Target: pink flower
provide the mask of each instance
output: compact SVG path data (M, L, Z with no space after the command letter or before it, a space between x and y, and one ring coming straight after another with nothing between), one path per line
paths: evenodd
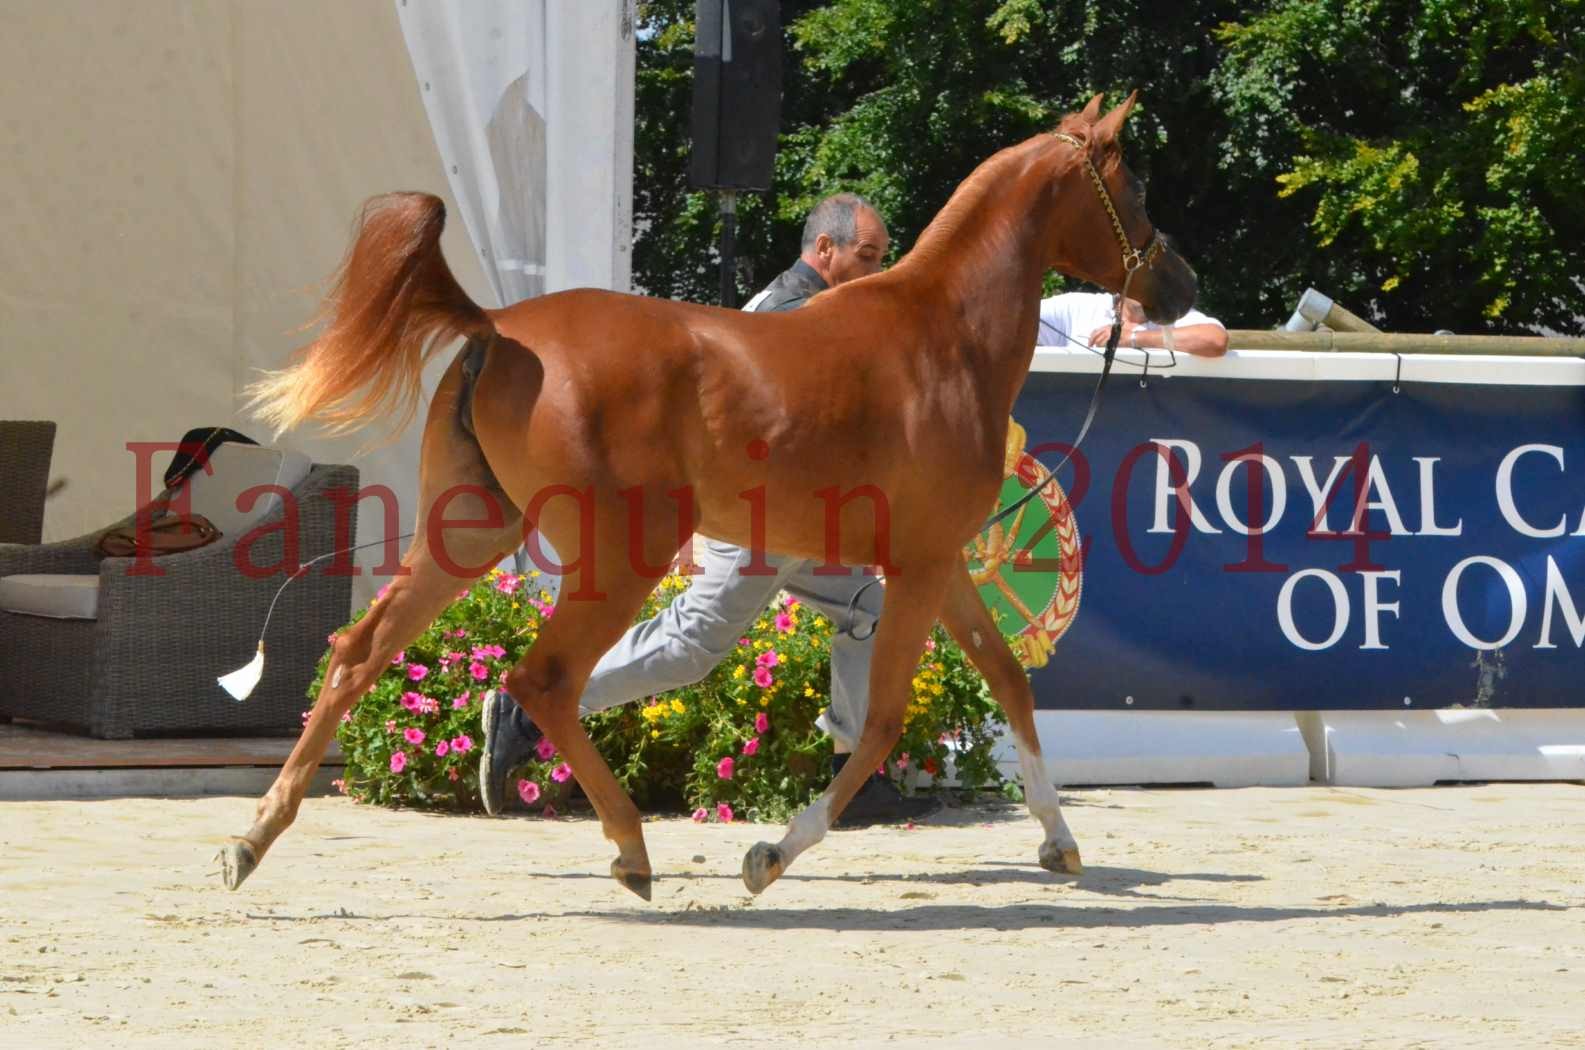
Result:
M746 741L742 749L743 756L752 756L756 754L760 743L760 738L756 736Z
M753 673L753 680L756 685L762 688L768 688L773 685L774 680L769 670L763 666L758 666Z
M786 633L792 630L793 626L793 622L790 616L785 613L781 613L776 616L774 623L777 630L782 633Z
M405 691L400 698L401 706L408 711L416 713L420 711L422 706L422 698L420 694L412 691Z
M301 713L301 721L305 726L311 716L311 710L306 710Z
M449 770L448 771L448 779L453 782L457 781L459 778L459 772L454 768Z
M542 615L545 620L551 618L555 610L555 606L553 605L547 605L542 608Z
M716 771L719 779L729 780L733 778L735 765L734 760L730 755L721 759L716 766Z
M896 758L895 765L896 769L900 772L908 767L910 759L908 753L904 752Z
M487 679L489 671L486 665L478 660L473 660L469 666L469 672L473 679L477 681L483 681Z
M540 761L548 761L557 754L557 749L548 737L541 737L536 746L535 753Z
M739 647L746 647L750 646L751 642L750 638L746 637L740 637L738 644Z
M423 680L428 674L428 669L425 665L415 664L408 664L408 678L415 682Z
M450 747L447 741L442 740L435 746L434 754L438 757L444 757L450 752Z
M343 713L339 720L344 724L351 723L352 719L351 712L349 711Z
M536 782L521 778L516 786L520 797L525 804L532 804L539 799L541 791L539 786Z
M708 813L706 809L702 807L695 810L692 815L692 821L702 823L708 819Z
M573 773L572 769L568 763L564 762L557 765L551 772L552 779L559 783L563 783L572 777Z
M460 628L454 632L454 637L461 639L467 637L467 630Z
M337 633L333 632L327 636L327 644L334 645L337 637L338 637Z
M796 598L790 595L785 598L783 603L786 610L790 612L796 609L800 603Z
M424 695L420 700L419 711L426 714L433 714L438 712L439 708L439 701L433 698Z
M458 754L465 753L471 750L473 746L473 742L470 736L465 734L451 739L451 749Z
M467 707L469 702L471 693L466 691L463 694L453 699L452 705L454 709L462 709Z
M734 814L730 804L723 802L717 805L716 810L716 814L719 820L725 823L733 822Z
M519 576L509 573L505 573L497 581L495 585L496 589L501 593L510 595L516 591L521 581Z
M403 733L404 739L408 744L415 745L423 744L426 735L421 729L414 727L409 727Z
M765 668L771 668L777 666L780 661L779 655L774 649L763 651L756 659L756 665Z
M390 760L390 772L400 774L405 770L407 763L407 753L399 751L392 754Z
M542 816L546 819L556 820L558 815L553 805L547 804L542 811Z
M401 666L406 658L405 650L401 650L395 655L391 661L391 666Z
M339 793L344 794L346 793L346 789L345 780L339 778L332 781L332 785Z
M763 733L767 731L769 727L768 713L761 711L756 714L754 725L755 733Z
M395 733L397 726L395 720L388 720L385 724L385 731L389 733Z

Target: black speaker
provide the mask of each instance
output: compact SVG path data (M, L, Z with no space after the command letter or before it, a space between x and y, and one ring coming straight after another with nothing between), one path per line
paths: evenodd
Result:
M770 188L780 119L782 40L778 0L697 0L690 181L695 187L761 190Z

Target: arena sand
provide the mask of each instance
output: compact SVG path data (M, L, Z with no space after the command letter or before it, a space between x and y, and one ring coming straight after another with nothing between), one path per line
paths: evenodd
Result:
M1492 1047L1585 1046L1585 786L1557 784L1464 786L1434 789L1089 790L1063 793L1089 869L1077 883L1057 880L1034 865L1039 828L1016 806L950 810L926 826L834 833L761 898L750 899L736 875L744 849L778 829L659 819L646 828L659 879L648 906L605 876L611 853L593 820L478 819L374 809L317 797L239 893L223 891L208 859L226 834L249 823L252 799L0 803L0 1047L693 1047L697 1046Z

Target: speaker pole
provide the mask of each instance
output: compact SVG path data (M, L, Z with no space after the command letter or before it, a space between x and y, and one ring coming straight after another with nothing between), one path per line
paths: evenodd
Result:
M720 305L729 309L737 308L735 273L736 190L725 189L720 192L721 231L720 252L721 263L720 282Z

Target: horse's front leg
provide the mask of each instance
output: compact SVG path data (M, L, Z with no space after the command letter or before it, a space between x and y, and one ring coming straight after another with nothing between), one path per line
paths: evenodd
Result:
M944 564L911 564L887 577L885 607L879 623L870 673L869 701L861 738L852 756L818 800L797 815L778 844L759 842L745 856L742 873L746 887L756 895L781 876L799 855L821 840L871 773L885 760L901 735L912 679L950 574L961 563L954 561Z
M1055 873L1077 875L1083 871L1078 845L1063 816L1058 795L1043 761L1033 718L1033 696L1026 671L1007 644L973 582L966 565L960 564L953 574L942 609L942 621L965 654L986 679L994 698L1003 708L1015 740L1028 810L1041 822L1045 836L1037 854L1041 866Z

